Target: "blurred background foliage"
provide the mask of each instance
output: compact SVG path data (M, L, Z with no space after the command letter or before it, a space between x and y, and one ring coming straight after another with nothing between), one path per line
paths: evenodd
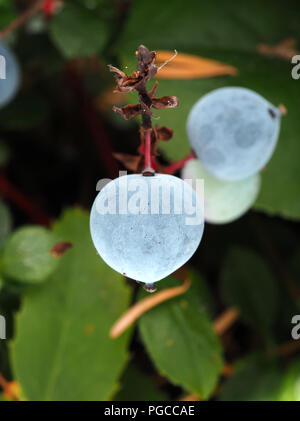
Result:
M39 3L39 7L16 29L0 33L19 59L22 71L21 89L15 99L0 112L0 314L6 317L8 339L0 341L0 371L1 399L56 400L176 400L180 399L245 400L300 400L300 342L291 338L292 316L300 313L300 260L299 235L300 201L300 94L300 81L292 80L290 59L300 45L300 6L297 0L263 1L177 0L167 3L156 0L81 0L44 2L0 0L0 29L4 28ZM186 293L161 304L145 313L136 324L116 339L109 338L110 328L123 312L146 295L136 284L112 271L97 255L90 238L88 217L98 180L105 177L114 178L123 167L114 157L115 152L135 154L139 144L138 121L125 122L110 110L114 103L136 103L133 93L124 98L112 93L114 82L105 65L111 63L130 73L136 66L136 49L140 43L154 50L192 54L199 58L212 59L236 69L236 74L185 78L171 76L159 79L158 95L176 95L181 103L179 109L159 111L158 122L174 129L174 139L161 144L159 162L165 164L184 158L190 151L185 129L187 115L194 102L205 93L218 87L237 85L255 90L275 105L284 104L289 112L284 118L276 152L262 174L262 188L254 209L234 223L217 226L206 224L204 237L196 254L186 266L192 285ZM158 284L160 290L181 284L181 276L176 274ZM216 328L229 316L233 317L226 329Z

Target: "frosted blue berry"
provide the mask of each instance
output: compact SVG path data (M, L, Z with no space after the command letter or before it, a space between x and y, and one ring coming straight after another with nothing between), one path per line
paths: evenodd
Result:
M240 217L249 210L254 203L260 190L260 174L256 174L243 180L235 181L224 181L217 179L207 172L201 163L198 159L194 159L187 162L183 168L181 174L183 179L204 179L204 213L205 221L216 224L222 224L232 222Z
M187 132L192 147L206 170L219 179L230 181L245 179L257 173L267 164L273 153L279 135L281 111L258 94L248 89L237 87L225 87L211 92L203 96L193 107L188 117L187 126Z
M15 56L13 53L4 43L0 42L0 108L1 108L8 104L12 100L16 93L19 87L20 83L20 70L19 65Z
M152 284L166 277L183 265L195 252L201 240L204 226L202 206L193 188L179 178L173 176L162 174L146 177L139 174L120 177L106 184L98 194L91 210L90 223L91 235L96 249L104 261L112 268L125 276L149 285L149 289L154 288Z

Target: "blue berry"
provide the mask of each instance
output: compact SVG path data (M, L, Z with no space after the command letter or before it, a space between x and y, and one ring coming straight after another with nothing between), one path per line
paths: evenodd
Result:
M256 200L260 187L260 174L256 174L243 180L235 181L224 181L217 179L207 172L201 163L198 159L194 159L187 162L183 168L181 174L183 179L204 179L204 213L205 221L216 224L222 224L232 222L240 217L249 210Z
M207 171L220 180L232 181L245 179L255 174L265 166L271 157L279 135L281 111L258 94L248 89L237 87L225 87L211 92L202 97L193 107L188 117L187 126L187 131L190 142L197 156Z
M147 177L137 174L121 177L109 182L99 193L96 198L91 211L90 224L91 235L96 249L104 261L112 268L123 275L151 286L155 282L164 278L182 266L195 252L202 238L204 224L201 204L195 192L190 185L184 182L180 178L163 174ZM194 206L193 209L187 205Z
M0 42L0 98L0 108L1 108L8 104L12 100L16 93L19 87L20 83L20 68L15 56L12 52L4 43Z

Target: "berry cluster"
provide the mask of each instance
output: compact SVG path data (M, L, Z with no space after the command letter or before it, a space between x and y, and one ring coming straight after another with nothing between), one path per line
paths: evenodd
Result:
M182 172L182 178L203 178L205 182L205 218L208 222L217 223L231 222L239 217L251 207L259 193L260 179L259 171L265 166L270 159L274 150L279 136L281 109L274 106L258 94L248 89L237 87L225 87L211 92L201 98L193 107L188 117L187 126L188 137L198 159L197 161L187 163Z
M212 223L226 223L235 220L248 210L255 201L260 189L260 170L266 165L274 150L278 138L282 111L251 90L235 87L217 89L206 95L195 104L188 117L187 130L193 152L183 162L182 179L166 174L154 173L158 166L155 160L157 144L160 140L170 140L173 131L166 127L152 126L152 109L173 108L179 104L175 96L156 97L158 83L148 92L146 82L157 73L158 69L155 64L156 54L141 45L138 50L138 70L129 76L113 66L108 66L117 81L116 92L138 91L139 104L126 106L122 108L113 107L114 111L127 120L140 115L142 120L140 153L140 157L123 156L123 163L133 165L141 173L122 177L109 182L99 193L92 207L90 223L92 239L99 254L107 264L120 273L146 285L145 289L152 292L156 289L154 283L166 277L180 267L193 255L201 241L205 220ZM205 194L197 188L199 179L204 181ZM193 180L195 190L186 181ZM171 174L170 168L164 168L165 173ZM173 164L175 171L180 167Z

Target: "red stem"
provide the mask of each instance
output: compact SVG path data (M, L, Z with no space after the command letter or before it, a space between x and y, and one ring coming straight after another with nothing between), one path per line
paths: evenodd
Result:
M43 6L43 12L46 19L50 19L54 14L55 4L56 0L45 0Z
M39 224L49 227L51 224L51 218L46 214L39 209L33 204L33 200L27 197L8 181L3 173L0 173L0 194L16 205L25 213L26 213L33 222Z
M152 129L148 130L146 130L144 131L145 141L144 153L145 163L145 167L142 173L145 176L153 176L155 173L155 171L152 166L151 146L151 137Z
M145 159L145 167L147 168L151 168L151 133L148 131L146 131L145 134L145 155L144 153Z
M164 169L164 172L167 174L173 174L184 166L185 163L192 159L196 158L194 151L191 151L191 153L181 160L173 163L168 166Z

